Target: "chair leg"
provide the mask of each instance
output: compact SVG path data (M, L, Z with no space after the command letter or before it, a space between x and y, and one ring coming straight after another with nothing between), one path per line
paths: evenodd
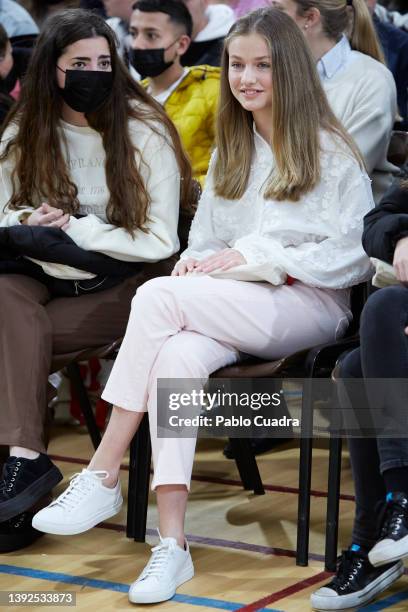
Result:
M132 538L136 541L141 542L145 541L150 477L151 455L151 445L149 431L148 415L146 413L130 445L129 477L128 496L127 525L126 533L128 538Z
M302 407L299 474L298 520L297 533L296 564L300 566L308 566L309 539L310 519L310 500L313 438L312 440L313 426L313 412L312 381L308 378L303 385Z
M263 495L265 492L258 468L256 460L251 448L249 439L230 438L230 443L233 451L236 464L239 474L245 490L253 490L255 495Z
M80 374L80 369L78 363L71 363L66 368L69 377L77 394L79 402L91 440L95 450L97 449L101 441L101 435L96 423L96 421L89 398L88 394Z
M341 470L342 438L330 437L330 444L329 461L328 484L327 511L326 526L325 561L325 569L328 571L335 571L336 567L338 536L339 505Z

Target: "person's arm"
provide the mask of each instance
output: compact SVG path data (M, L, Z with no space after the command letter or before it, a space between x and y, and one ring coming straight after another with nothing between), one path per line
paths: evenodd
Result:
M14 167L13 156L11 155L7 159L0 162L0 227L11 226L19 224L28 214L34 210L31 206L28 206L18 210L12 210L7 207L13 193L13 186L11 176ZM8 142L13 136L17 127L9 126L3 135L2 141L0 145L0 153L3 153Z
M111 257L124 261L138 261L155 262L169 257L179 249L179 243L177 233L180 193L180 174L174 151L168 143L164 136L152 133L141 153L144 161L139 167L151 199L151 204L148 212L147 233L140 230L136 230L133 237L126 230L102 221L94 215L89 215L80 219L72 219L66 233L83 249L106 254Z
M38 34L39 30L37 25L27 10L22 6L16 2L15 3L11 10L5 11L2 12L2 24L7 32L9 38L12 38L16 36L20 36Z
M329 178L326 174L326 188L319 192L321 204L316 208L316 192L304 196L306 206L309 210L308 198L313 198L314 204L313 210L316 217L316 229L310 228L306 234L300 221L298 232L289 232L288 247L280 234L273 231L273 224L264 223L260 233L251 234L238 239L232 247L243 255L249 265L267 269L269 264L272 268L312 286L337 289L351 286L367 278L370 270L370 263L361 246L361 238L364 214L374 205L368 177L362 173L355 161L351 162L345 160L343 176L337 182L334 174L331 187ZM293 214L296 215L296 203L293 203ZM321 235L323 227L326 235Z
M393 260L396 243L402 238L408 235L408 188L404 188L399 185L395 185L387 191L378 205L364 217L363 246L368 255L392 264Z
M397 116L397 97L395 83L391 73L386 69L379 66L377 72L371 71L367 78L363 78L356 86L359 94L355 97L353 110L342 119L343 125L355 141L364 159L368 174L372 173L379 163L383 162L386 155L392 129Z

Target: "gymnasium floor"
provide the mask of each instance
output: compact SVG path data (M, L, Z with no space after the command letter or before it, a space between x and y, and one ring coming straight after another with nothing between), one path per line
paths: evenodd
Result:
M198 445L186 527L196 570L196 577L181 587L173 600L154 607L161 612L232 610L247 612L264 609L286 612L303 612L309 610L309 598L311 591L328 580L323 565L327 451L321 448L314 450L310 545L310 564L307 568L296 567L294 559L296 528L298 449L290 442L279 452L271 452L258 459L263 480L267 487L266 496L254 496L242 490L234 463L222 457L223 440L201 440ZM79 536L67 537L46 535L30 547L20 552L5 554L0 558L0 591L19 590L60 592L76 591L76 609L102 612L135 609L127 600L127 587L139 574L149 556L149 545L135 543L127 539L124 532L126 508L110 522ZM79 426L59 426L54 429L50 452L65 477L57 492L62 491L70 475L85 466L92 450L87 433ZM346 454L343 456L340 547L347 547L353 512L351 475ZM368 612L386 610L402 612L408 610L408 579L407 574L378 601L361 609ZM156 543L156 507L152 496L148 516L148 544ZM127 473L125 464L122 473L122 484L126 495ZM59 605L58 609L74 609Z

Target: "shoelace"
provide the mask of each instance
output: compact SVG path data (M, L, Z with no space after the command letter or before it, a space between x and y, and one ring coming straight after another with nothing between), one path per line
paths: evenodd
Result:
M176 542L168 542L165 544L161 543L151 549L152 557L147 565L143 571L140 579L142 580L153 576L160 577L163 573L168 563L169 558L172 553L176 548Z
M4 465L3 479L0 483L0 490L3 492L11 492L14 486L15 481L21 466L21 462L18 457L11 457Z
M342 555L338 567L336 575L330 583L341 590L345 590L355 578L360 568L362 567L363 559L349 550L342 551Z
M56 500L51 503L49 507L55 506L59 506L68 511L74 510L83 499L95 486L97 480L102 480L108 477L109 473L105 471L93 471L91 472L84 470L80 473L75 473L70 479L70 485Z
M385 508L383 516L383 525L381 530L380 539L385 539L387 536L392 535L397 536L406 516L407 509L403 505L397 501L390 501Z

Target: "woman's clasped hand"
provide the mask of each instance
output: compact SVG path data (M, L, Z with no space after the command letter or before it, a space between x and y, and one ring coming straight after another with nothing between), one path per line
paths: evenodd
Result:
M29 215L25 220L25 224L31 226L42 226L59 228L65 231L69 226L70 215L61 209L52 206L46 203L43 203Z
M226 248L201 260L197 260L193 258L184 259L179 261L172 272L172 276L183 276L189 273L201 273L206 274L218 270L227 270L237 266L243 265L247 263L245 258L238 250L230 248Z

